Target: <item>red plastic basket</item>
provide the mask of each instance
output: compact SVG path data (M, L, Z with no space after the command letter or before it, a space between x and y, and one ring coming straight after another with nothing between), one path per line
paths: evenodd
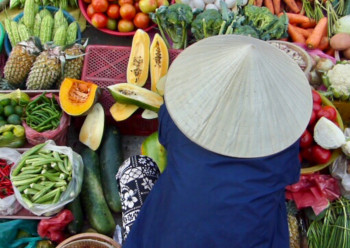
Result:
M117 46L93 45L87 46L82 75L82 80L96 83L102 90L102 94L100 98L100 101L104 108L107 117L110 117L109 109L115 102L111 95L105 87L118 83L123 83L127 82L126 75L127 67L131 49L131 47ZM138 109L131 117L124 121L116 122L122 134L127 135L138 135L143 136L148 135L157 130L158 126L158 119L148 120L141 118L142 109ZM170 64L182 50L170 49L169 52L169 56ZM150 89L150 76L144 87Z

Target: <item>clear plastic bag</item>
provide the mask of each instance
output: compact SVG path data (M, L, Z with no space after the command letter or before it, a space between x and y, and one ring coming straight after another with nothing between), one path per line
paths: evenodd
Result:
M335 178L339 180L340 184L340 186L341 194L348 199L350 199L350 159L348 158L344 155L343 155L341 156L340 156L336 159L331 167L331 175Z
M74 200L79 193L80 193L83 179L83 162L81 156L75 152L69 147L65 146L56 146L54 141L48 140L43 148L48 150L55 151L67 155L69 159L73 166L72 178L66 189L62 194L58 202L54 204L33 204L33 206L29 206L24 202L22 197L20 193L16 187L14 187L14 191L17 199L22 206L34 214L39 216L43 215L50 216L55 214L62 210L65 205ZM11 173L17 167L13 167Z
M13 193L13 195L0 199L0 215L13 215L17 213L22 208L21 204L17 201L15 196ZM5 160L9 163L14 163L14 166L18 163L21 157L21 154L14 149L8 148L0 148L0 158Z

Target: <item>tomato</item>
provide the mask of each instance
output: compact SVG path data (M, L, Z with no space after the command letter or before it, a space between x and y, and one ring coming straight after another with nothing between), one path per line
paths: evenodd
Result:
M330 159L332 154L330 150L325 149L318 145L314 145L313 147L312 145L312 156L314 161L318 164L322 164L327 163Z
M136 10L134 6L131 4L125 3L127 4L123 4L120 8L120 15L122 19L129 20L133 20L133 18L134 18L136 14Z
M312 147L306 147L308 148L304 148L300 150L301 157L308 162L312 163L313 161L312 151Z
M317 113L322 107L322 105L314 102L313 105L313 111L315 111Z
M309 126L313 126L311 125L315 124L317 117L315 110L314 112L313 110L310 118L309 125Z
M320 95L317 91L313 90L312 91L312 95L313 101L314 103L321 104L322 102L321 96Z
M118 31L121 32L130 32L134 30L134 26L133 22L129 20L121 19L118 23Z
M93 7L96 12L103 12L107 11L108 5L108 0L92 0L91 4L92 4Z
M127 3L130 4L134 4L134 1L132 0L118 0L119 7L120 6L121 6Z
M106 24L107 29L112 30L116 30L117 28L117 21L116 19L108 18L107 25Z
M91 0L83 0L83 2L86 2L84 3L90 4L91 2Z
M111 4L108 6L107 13L108 17L115 19L118 19L120 15L119 11L120 9L119 5L117 4Z
M336 112L335 108L334 108L331 106L323 106L317 113L317 117L318 119L322 117L326 117L328 119L332 121L335 121L337 116L337 112Z
M148 27L150 22L150 17L148 16L149 15L142 12L140 12L136 14L133 20L134 25L138 28L144 29Z
M102 13L96 13L92 16L91 21L93 26L97 28L105 28L107 24L108 20L107 16Z
M92 4L89 4L87 8L87 14L89 18L92 18L93 14L96 13L96 12L93 7Z
M303 134L301 135L300 142L300 147L302 148L306 148L311 146L313 142L313 138L311 134L308 130L305 130Z

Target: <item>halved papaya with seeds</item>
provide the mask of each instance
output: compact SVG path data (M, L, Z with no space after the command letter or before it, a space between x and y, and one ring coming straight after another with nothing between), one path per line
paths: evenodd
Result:
M72 116L79 116L88 112L91 108L97 101L100 94L100 90L98 86L93 83L75 79L65 78L61 85L59 93L59 98L62 109L68 114Z
M169 55L167 47L164 41L161 36L157 33L154 37L150 49L150 64L151 86L151 90L155 92L157 92L157 84L161 78L167 74L169 65Z

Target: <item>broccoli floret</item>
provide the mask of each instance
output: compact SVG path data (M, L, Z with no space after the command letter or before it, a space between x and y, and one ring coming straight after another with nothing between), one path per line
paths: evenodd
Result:
M287 34L288 26L288 22L289 24L288 18L286 14L283 14L281 17L277 18L277 20L270 28L260 35L260 39L264 40L279 39L288 37L288 32Z
M233 34L249 36L255 38L259 39L259 35L255 28L251 27L253 26L246 25L242 25L244 26L238 26L238 27L234 29Z
M272 14L268 8L264 7L258 7L254 5L248 5L244 7L244 14L247 18L248 22L252 24L260 33L263 33L271 28L274 24L274 23L278 21L278 17Z
M213 9L208 9L196 16L194 20L191 25L191 31L194 36L196 40L198 40L212 36L219 34L219 33L223 20L221 19L221 15L217 10Z

